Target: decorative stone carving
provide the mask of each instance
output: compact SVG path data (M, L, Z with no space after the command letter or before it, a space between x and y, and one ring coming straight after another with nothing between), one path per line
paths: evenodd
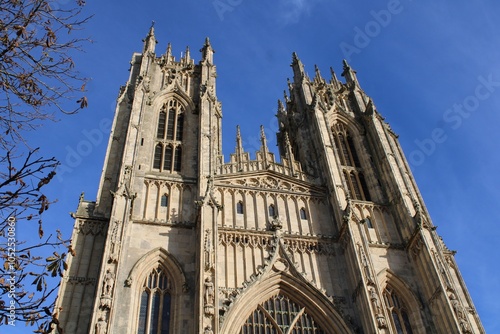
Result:
M104 223L99 221L81 220L78 225L77 229L79 234L88 235L93 235L95 236L104 234L103 228L105 224Z
M385 317L384 317L382 308L377 293L374 288L370 288L369 292L370 294L370 299L372 303L374 309L378 327L381 328L385 328L387 327L387 323Z
M102 295L105 296L111 296L114 285L115 275L116 274L112 273L111 269L107 269L105 276L104 274L103 290Z
M272 231L277 231L282 229L283 225L280 218L276 215L270 220L269 225L269 229Z
M210 325L209 324L206 328L205 326L204 333L205 334L213 334L213 333L212 329Z
M214 258L213 260L214 255L211 236L211 231L210 229L206 229L205 234L205 247L204 251L205 257L205 270L210 270L214 268Z
M465 309L461 304L454 293L452 292L449 296L450 301L456 316L457 316L459 322L460 328L463 334L467 334L472 333L471 328L468 322L467 315L467 313Z
M119 226L120 228L121 221L115 220L117 221L114 221L111 234L111 238L110 253L108 261L111 262L117 262L119 253L120 243Z
M206 315L213 315L214 313L215 292L214 285L210 276L205 279L204 287L205 287L204 299L205 305L204 309Z
M361 261L364 271L366 281L367 279L368 284L374 284L374 282L369 263L365 252L361 244L358 243L358 247Z
M97 322L95 328L95 334L106 334L107 332L107 323L104 319L102 315Z

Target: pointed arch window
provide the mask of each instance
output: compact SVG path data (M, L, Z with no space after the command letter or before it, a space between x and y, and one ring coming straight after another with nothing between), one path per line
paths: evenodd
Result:
M169 199L167 194L164 194L161 198L161 204L160 202L161 207L168 207L168 199Z
M176 172L181 171L182 149L182 145L185 111L183 106L176 99L172 99L163 105L159 113L158 120L155 149L153 163L153 168L161 171Z
M276 216L276 209L274 205L272 204L270 205L269 205L268 209L269 217L273 218L274 217Z
M306 309L282 294L279 294L258 305L256 309L252 312L245 323L242 327L239 334L243 334L266 333L266 334L291 333L323 334L325 333L312 317L305 312Z
M144 282L140 299L140 303L137 334L166 334L170 333L171 305L171 291L170 282L165 272L161 267L154 268Z
M370 201L371 199L367 184L363 175L361 165L353 139L345 125L341 123L337 123L332 127L333 139L337 152L339 160L343 170L344 177L348 190L352 199Z
M384 297L388 311L391 316L391 320L394 331L398 334L413 334L412 328L408 314L408 309L403 301L391 287L387 287L384 293Z
M242 201L239 201L236 206L237 215L238 214L244 214L244 210L243 203Z
M364 218L366 219L364 220L368 228L372 229L373 227L374 229L373 224L371 218L367 217L368 218Z
M301 208L299 211L301 221L302 220L306 220L307 218L307 216L305 208Z

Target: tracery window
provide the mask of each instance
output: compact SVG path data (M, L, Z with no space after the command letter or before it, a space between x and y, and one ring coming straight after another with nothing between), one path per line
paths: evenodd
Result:
M403 301L396 293L391 287L387 287L384 292L384 296L388 312L391 316L391 321L393 328L397 334L413 334L408 314L408 309Z
M159 113L157 129L156 142L154 153L153 168L162 171L177 172L181 171L182 151L182 146L184 119L184 108L177 100L173 99L163 105Z
M338 151L339 159L343 169L343 173L350 197L354 199L370 201L371 199L361 166L359 158L352 137L343 123L337 123L332 128L334 143Z
M310 315L305 312L305 308L294 302L284 295L278 294L258 306L250 315L241 329L240 334L253 334L257 333L268 334L282 334L287 333L300 334L304 333L311 334L323 334L325 333Z
M171 290L170 283L163 269L159 267L153 269L144 282L141 294L137 334L166 334L170 333L171 305Z

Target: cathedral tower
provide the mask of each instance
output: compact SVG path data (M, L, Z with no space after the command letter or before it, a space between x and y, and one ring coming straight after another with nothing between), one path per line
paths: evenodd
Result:
M395 134L379 114L373 102L362 90L353 69L344 61L342 83L331 69L331 80L324 79L316 66L314 79L309 78L296 53L292 58L293 79L288 81L288 90L278 104L280 160L269 150L265 133L261 128L261 147L253 161L244 149L238 127L235 152L224 163L221 134L221 105L216 96L216 69L213 59L214 51L207 37L201 51L201 60L195 64L188 48L178 61L172 54L170 43L162 56L156 56L156 41L153 26L145 39L142 53L133 55L129 79L120 92L96 202L81 198L76 212L72 243L77 255L69 259L69 267L62 282L56 307L61 325L67 333L212 333L228 334L251 333L405 333L485 333L454 259L454 255L437 235Z

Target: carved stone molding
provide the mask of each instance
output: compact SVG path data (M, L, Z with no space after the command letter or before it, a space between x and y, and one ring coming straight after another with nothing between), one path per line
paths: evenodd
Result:
M78 234L89 235L93 235L95 236L100 235L104 235L105 233L104 228L106 225L105 223L98 221L85 220L81 220L80 222L79 220L77 227L76 226Z

